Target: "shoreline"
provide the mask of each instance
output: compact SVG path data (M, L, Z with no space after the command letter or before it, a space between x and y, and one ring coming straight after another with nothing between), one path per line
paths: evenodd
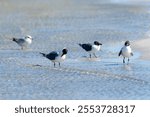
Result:
M135 51L139 51L141 53L140 58L141 59L146 60L150 60L150 44L149 46L150 42L150 39L149 38L147 39L138 40L137 43L135 40L133 44L134 45L132 45Z

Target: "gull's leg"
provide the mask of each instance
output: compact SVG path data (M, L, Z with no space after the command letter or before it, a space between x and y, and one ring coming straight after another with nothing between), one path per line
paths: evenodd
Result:
M130 60L128 57L128 64Z
M91 59L91 55L90 53L90 57Z
M21 46L21 50L24 50L24 48L25 47Z
M96 54L94 52L93 55L97 58Z
M125 56L123 59L123 63L125 63Z

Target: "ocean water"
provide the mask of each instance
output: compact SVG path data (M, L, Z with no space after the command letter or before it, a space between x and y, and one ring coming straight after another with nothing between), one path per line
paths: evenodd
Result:
M127 0L69 0L28 0L24 1L16 0L2 0L0 3L0 13L1 11L0 20L0 66L0 99L150 99L150 61L141 60L139 56L143 53L134 50L134 55L131 59L129 64L122 64L122 58L117 55L125 40L130 40L132 48L132 42L149 37L150 35L150 7L149 9L150 1L148 0L141 0L137 1ZM54 68L52 63L48 60L40 55L39 52L43 52L48 53L54 50L60 50L65 47L69 50L66 61L62 62L60 69L58 66ZM85 43L87 42L92 43L97 40L103 43L101 52L96 53L98 57L97 59L89 59L88 54L78 46L78 43ZM34 36L33 44L26 50L22 51L18 45L11 41L11 37L22 37L27 34Z

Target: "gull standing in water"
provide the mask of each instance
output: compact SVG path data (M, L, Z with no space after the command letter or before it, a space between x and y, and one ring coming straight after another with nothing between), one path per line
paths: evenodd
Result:
M39 53L41 54L45 57L50 60L54 63L54 68L56 64L55 65L56 62L59 63L59 68L60 66L60 62L64 61L66 59L66 55L68 51L65 47L61 52L53 51L48 54L43 53Z
M21 46L22 51L23 49L28 47L26 46L29 46L32 42L32 37L29 35L28 35L23 38L13 38L14 43L15 42L20 46Z
M79 44L79 46L81 46L85 51L89 53L91 59L91 54L92 54L97 58L96 54L95 53L100 50L102 43L98 42L99 41L94 41L94 44L87 43L85 44Z
M130 46L130 42L128 41L126 41L124 45L121 49L118 55L118 56L122 55L123 57L123 63L125 63L125 58L128 58L128 63L129 61L131 56L133 56L132 50Z

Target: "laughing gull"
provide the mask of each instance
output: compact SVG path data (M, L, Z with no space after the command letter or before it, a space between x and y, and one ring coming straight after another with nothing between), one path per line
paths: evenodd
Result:
M128 41L126 41L124 45L124 47L122 47L118 55L118 56L122 55L123 57L123 63L125 63L125 58L128 58L128 63L130 59L129 59L132 55L133 57L133 54L130 46L130 42Z
M48 54L43 53L39 53L41 54L45 57L50 60L54 63L54 67L55 67L55 63L58 62L59 64L59 68L60 66L60 62L64 61L66 59L66 55L68 51L65 47L61 52L53 51Z
M21 46L22 51L24 48L28 48L26 47L32 43L32 37L29 35L28 35L23 38L13 38L14 43L15 42L20 46Z
M80 46L86 51L90 54L90 58L91 58L91 54L93 54L97 59L97 55L96 57L95 53L100 50L102 44L100 42L96 41L95 40L93 45L89 43L85 44L79 44L79 46Z

